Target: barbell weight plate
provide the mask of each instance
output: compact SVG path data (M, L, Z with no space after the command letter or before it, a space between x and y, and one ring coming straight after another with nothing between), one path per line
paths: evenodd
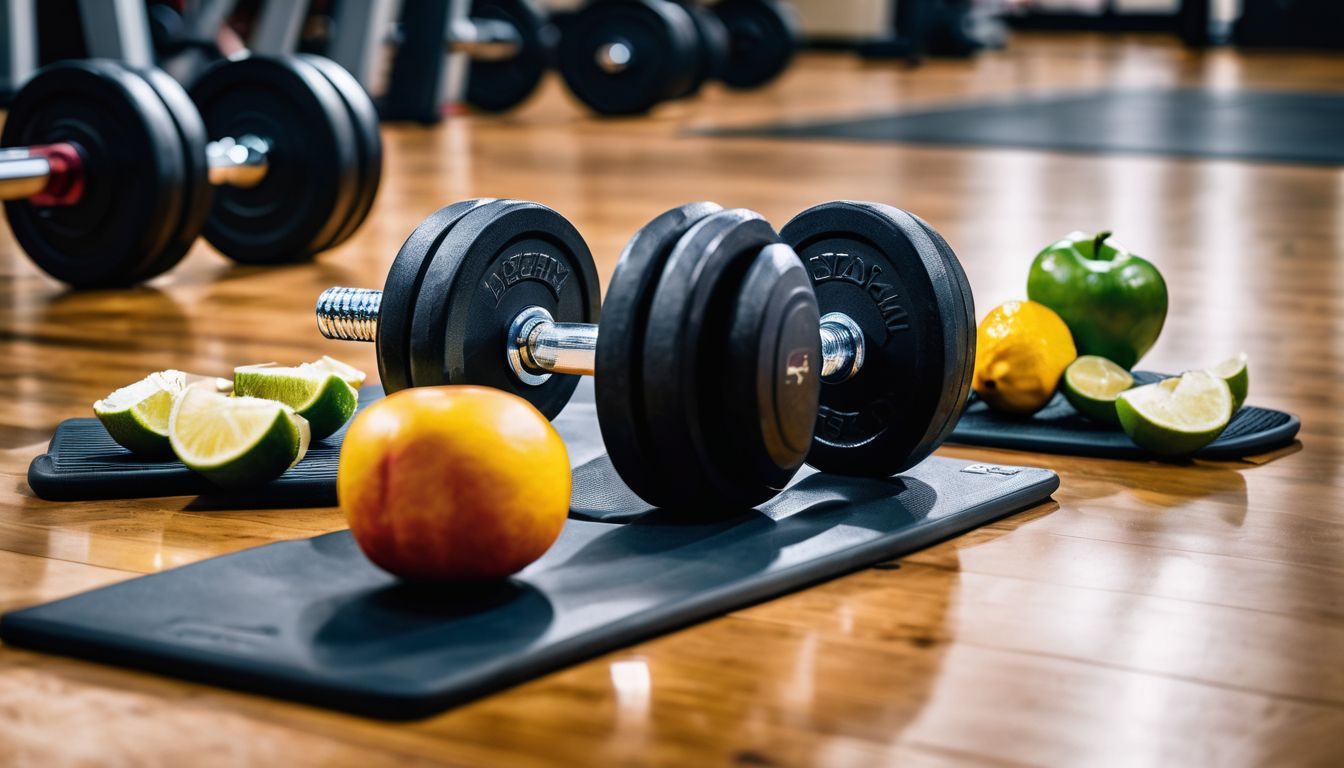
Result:
M643 408L643 346L653 296L667 260L678 240L697 222L723 208L711 202L694 202L663 212L639 230L626 244L610 280L602 308L602 324L595 357L595 396L599 425L609 458L620 476L632 489L658 487L660 472L655 446L650 439Z
M963 368L958 374L957 380L961 385L955 399L956 407L952 410L937 442L940 446L951 433L969 402L974 367L977 338L973 293L965 272L956 254L939 232L921 218L913 214L908 214L923 227L933 240L947 265L949 278L957 288L960 297L959 308L963 322L958 324L958 347L968 349L968 353L962 357Z
M787 223L780 233L802 258L816 292L820 313L841 312L852 318L865 333L864 367L845 382L823 384L813 445L807 460L814 468L831 473L883 477L905 470L927 457L945 439L951 420L964 403L963 387L974 345L966 334L967 317L959 286L930 234L909 213L880 204L834 201L806 210Z
M567 84L576 97L594 111L605 115L628 115L645 113L659 103L684 93L694 77L698 66L696 32L686 8L663 0L599 0L588 5L567 21L559 46L559 69ZM630 58L619 71L610 71L599 64L600 53L609 46L619 46Z
M61 206L35 206L25 200L5 201L5 208L16 239L36 264L53 277L80 288L133 284L137 274L171 248L182 210L185 181L184 152L172 116L143 75L123 65L107 60L64 61L41 69L21 90L11 104L0 141L5 147L74 142L84 150L84 189L78 203Z
M727 29L730 42L728 63L720 79L728 86L740 89L749 89L762 86L782 74L794 57L799 44L799 23L792 8L779 0L724 0L711 8Z
M168 244L153 261L143 263L133 276L135 282L147 281L170 269L180 262L200 235L212 204L213 189L209 181L206 153L207 136L204 123L186 91L178 82L161 69L148 69L140 72L162 100L173 120L183 152L184 181L182 187L183 201L178 222Z
M468 211L494 200L487 198L456 202L433 213L417 226L400 248L387 274L380 304L376 338L377 358L381 382L386 392L390 393L411 387L410 332L415 303L421 294L421 286L432 256L448 232Z
M212 140L253 134L269 142L267 175L252 187L222 186L216 189L212 210L204 229L205 238L222 253L238 262L260 264L308 260L335 238L357 195L359 167L354 125L335 87L312 65L296 57L254 57L221 62L206 70L190 89Z
M650 443L657 447L658 484L632 489L646 501L658 507L684 508L694 506L742 506L759 493L753 478L736 477L722 466L723 459L711 444L725 440L726 425L718 420L725 394L723 359L733 311L744 277L762 249L780 240L774 230L754 212L739 209L717 212L700 220L678 241L664 268L650 306L642 362L644 422L648 425ZM751 403L736 402L726 406L754 410Z
M716 14L708 8L695 3L683 4L695 27L697 35L698 64L695 76L682 96L689 96L697 93L706 81L719 79L726 70L728 65L731 42L727 28Z
M556 212L536 203L513 200L497 200L476 207L461 218L435 249L414 305L409 346L412 385L470 384L494 387L522 396L549 418L556 416L568 401L578 383L578 376L555 374L539 385L524 384L514 373L507 361L506 344L510 323L525 307L538 306L549 312L556 323L597 323L600 310L600 285L590 251L574 226Z
M730 328L722 354L711 349L709 357L702 358L707 366L722 365L723 371L719 398L705 398L713 409L707 424L724 425L723 434L709 440L712 454L716 448L720 463L743 494L734 500L752 507L780 493L804 462L811 445L821 385L820 311L802 261L789 246L777 242L762 249L749 269L732 306Z
M322 250L336 247L353 235L363 223L372 207L381 181L383 154L379 118L376 107L358 80L340 65L326 57L310 54L298 54L299 58L315 67L336 90L349 116L354 130L356 167L356 193L348 211L343 217L343 223L332 241L323 246Z
M473 60L468 71L465 99L468 104L485 111L500 112L512 109L532 94L549 68L557 42L558 34L542 10L529 0L472 0L471 17L507 22L518 31L520 46L515 56L499 60Z

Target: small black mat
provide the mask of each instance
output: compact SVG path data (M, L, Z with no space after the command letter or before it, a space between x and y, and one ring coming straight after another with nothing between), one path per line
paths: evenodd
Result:
M451 589L404 585L365 560L347 531L253 548L0 616L0 638L8 644L76 656L393 720L425 716L625 645L923 548L1044 500L1059 486L1055 473L1040 469L993 466L934 456L895 479L869 480L810 474L760 508L713 517L655 510L626 525L570 519L554 547L508 583Z
M1140 460L1151 459L1152 455L1135 445L1126 434L1117 427L1096 422L1081 416L1060 393L1046 407L1032 416L1024 417L994 412L982 401L974 400L966 410L949 438L949 442L988 447L1111 458ZM1267 452L1292 443L1300 427L1299 417L1280 411L1244 405L1235 415L1219 438L1195 454L1196 458L1219 460L1235 459ZM1134 371L1136 384L1150 383L1169 377L1152 372Z
M344 428L322 441L314 442L302 461L273 482L257 488L231 492L220 489L175 460L142 461L114 442L95 417L64 420L57 428L46 453L36 457L30 464L27 480L36 496L51 501L78 501L194 495L203 497L201 505L226 507L234 504L254 508L329 506L337 504L335 478ZM597 427L591 382L582 382L569 406L553 422L565 442L574 468L605 456ZM381 386L367 386L360 391L361 409L384 396ZM584 509L599 509L579 498Z
M992 146L1095 153L1134 153L1325 165L1344 165L1344 94L1188 89L1107 91L1022 95L1003 100L955 104L931 109L832 120L707 131L708 135L823 139L970 146Z

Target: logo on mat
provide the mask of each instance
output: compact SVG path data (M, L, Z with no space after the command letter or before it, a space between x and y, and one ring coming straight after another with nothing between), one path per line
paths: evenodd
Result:
M974 464L965 467L959 471L966 473L989 475L1012 476L1020 473L1021 467L1009 467L996 465L980 464Z

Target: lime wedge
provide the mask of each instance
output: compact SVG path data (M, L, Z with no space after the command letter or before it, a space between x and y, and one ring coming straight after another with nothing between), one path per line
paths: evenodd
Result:
M366 374L362 371L334 358L325 355L316 361L309 363L302 363L298 368L311 369L321 373L333 373L340 376L358 390L366 380ZM238 367L249 370L281 367L276 361L259 364Z
M1244 352L1220 363L1209 370L1211 374L1227 383L1233 398L1233 413L1243 405L1247 397L1249 385L1248 366L1248 358Z
M207 387L190 387L178 399L170 415L168 432L172 450L185 465L223 487L243 487L265 483L277 477L303 458L310 441L308 424L289 407L276 401L249 397L232 397L220 394Z
M345 377L315 364L306 364L296 367L283 367L272 365L236 367L234 378L234 393L240 396L256 397L278 401L292 408L309 423L313 439L320 440L334 433L350 419L356 409L358 398L357 391Z
M362 386L366 378L366 374L362 371L340 361L325 355L318 360L300 367L310 367L323 372L336 374L348 382L351 386L357 390Z
M168 437L168 421L174 401L184 390L192 377L178 370L167 370L151 374L138 382L119 389L93 404L94 413L114 441L136 454L145 457L170 457L172 453Z
M1181 376L1134 388L1121 393L1116 400L1116 411L1122 428L1137 445L1157 455L1173 457L1189 455L1215 440L1231 420L1233 397L1226 382L1204 371L1190 371Z
M1062 378L1061 388L1066 398L1078 412L1088 418L1105 423L1118 424L1115 404L1117 396L1134 386L1134 379L1128 371L1106 358L1092 355L1085 355L1078 358L1067 367Z

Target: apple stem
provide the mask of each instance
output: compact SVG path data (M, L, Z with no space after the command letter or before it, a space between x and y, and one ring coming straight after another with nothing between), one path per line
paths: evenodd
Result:
M1094 240L1094 246L1093 259L1102 259L1101 253L1104 242L1112 235L1112 231L1103 231L1097 234Z

